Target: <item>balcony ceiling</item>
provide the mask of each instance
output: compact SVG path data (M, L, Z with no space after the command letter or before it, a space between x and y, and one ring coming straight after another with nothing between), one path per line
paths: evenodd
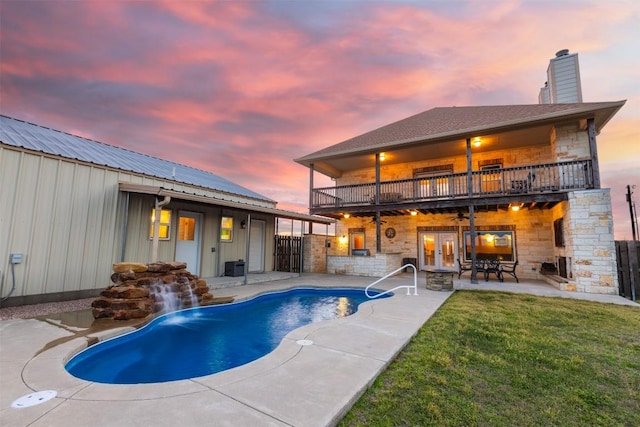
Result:
M466 156L466 139L455 139L439 141L418 143L384 151L385 160L381 162L381 166L410 162L418 160L426 160L440 158ZM482 144L478 147L472 146L472 154L507 149L511 149L526 146L549 144L551 127L547 125L533 128L523 129L491 135L479 135ZM339 156L323 160L313 166L322 173L324 168L334 172L339 170L340 175L330 175L335 178L340 176L342 172L375 167L375 153L360 154Z
M295 160L296 162L333 178L339 178L343 172L373 167L376 153L385 153L384 165L411 161L465 155L467 138L474 139L480 136L483 145L472 148L476 152L489 151L550 143L550 131L556 125L576 124L584 130L588 119L594 119L596 133L600 131L626 101L615 102L491 106L434 108L333 145Z

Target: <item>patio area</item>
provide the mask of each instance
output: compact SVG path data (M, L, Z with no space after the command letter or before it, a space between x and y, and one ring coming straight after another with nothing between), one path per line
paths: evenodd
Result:
M0 377L3 386L0 401L0 415L3 425L19 426L114 425L145 425L166 426L185 425L254 426L318 426L335 425L373 380L396 356L418 330L453 293L426 290L424 272L418 276L418 296L408 295L403 288L390 298L362 303L357 313L349 317L314 323L290 332L272 353L246 365L209 376L157 384L117 385L94 383L78 379L65 372L64 363L73 354L86 346L88 341L110 337L132 330L133 325L120 325L103 328L65 324L58 315L0 321ZM375 278L317 274L305 274L268 281L256 281L245 286L227 283L210 283L215 296L233 296L239 301L265 292L301 287L365 287ZM617 304L639 305L618 296L562 292L542 282L489 281L471 285L465 278L453 281L455 290L482 289L528 293L536 295L586 299ZM56 397L40 404L24 408L11 407L15 400L32 392L55 390ZM406 273L390 278L375 287L381 289L412 284L413 275ZM313 345L301 345L300 340L311 340Z

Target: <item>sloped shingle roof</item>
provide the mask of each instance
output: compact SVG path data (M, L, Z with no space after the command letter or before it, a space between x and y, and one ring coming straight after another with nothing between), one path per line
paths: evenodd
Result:
M197 186L213 190L271 202L275 201L217 175L188 166L84 138L23 121L5 116L0 116L0 142L9 145L71 159L145 175L158 178Z

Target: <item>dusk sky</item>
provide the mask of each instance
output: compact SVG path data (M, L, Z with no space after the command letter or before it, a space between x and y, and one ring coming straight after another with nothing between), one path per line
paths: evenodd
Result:
M0 114L210 171L280 202L277 207L307 213L309 171L292 160L399 119L436 107L520 104L536 104L539 90L544 84L549 60L562 48L578 54L584 102L628 100L597 139L603 187L611 188L617 239L631 239L630 211L625 199L626 185L637 185L633 199L640 203L640 3L636 0L456 0L388 1L344 0L254 1L0 0Z

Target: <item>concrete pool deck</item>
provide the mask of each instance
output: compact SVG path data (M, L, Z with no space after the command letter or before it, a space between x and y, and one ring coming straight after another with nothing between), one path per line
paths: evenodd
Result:
M358 312L349 317L311 324L290 332L273 353L246 365L204 377L158 384L114 385L89 382L75 378L64 370L65 361L86 345L88 337L106 338L131 330L131 326L88 333L86 329L40 319L16 319L0 321L0 424L8 426L58 426L81 425L104 426L122 425L187 426L206 425L229 426L323 426L336 424L373 380L395 357L419 329L453 293L425 290L424 274L418 274L418 296L407 295L405 289L398 290L392 298L373 300L361 305ZM306 274L299 277L215 290L215 296L235 295L238 301L265 292L301 287L364 287L376 279L364 277ZM454 280L455 289L485 289L582 299L612 303L640 306L621 297L609 295L581 294L560 291L544 283L484 282L472 286L467 280ZM47 390L56 391L56 397L34 406L14 408L11 403L26 395ZM412 284L412 274L403 274L388 279L375 287L383 289Z

